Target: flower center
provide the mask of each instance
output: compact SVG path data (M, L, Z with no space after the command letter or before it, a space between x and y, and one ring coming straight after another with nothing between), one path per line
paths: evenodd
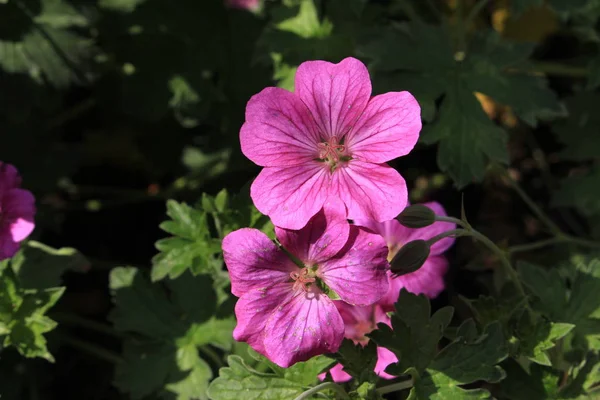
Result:
M296 290L300 289L306 292L308 291L312 283L316 282L316 268L311 268L305 267L297 271L290 272L290 276L294 282L293 289Z
M336 136L332 136L326 141L324 140L318 144L318 156L317 160L323 162L327 163L332 173L339 165L344 165L352 159L346 145L345 147L343 136L339 141Z
M354 329L356 333L356 337L352 338L355 343L359 343L365 346L369 342L369 338L365 336L371 332L376 328L376 324L372 321L360 321L354 325Z

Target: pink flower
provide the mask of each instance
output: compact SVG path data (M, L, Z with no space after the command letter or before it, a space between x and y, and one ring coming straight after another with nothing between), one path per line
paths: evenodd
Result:
M275 227L275 232L281 248L275 244L263 233L255 229L246 228L235 231L225 237L222 244L225 262L230 273L232 293L240 298L235 307L237 322L233 335L236 340L246 342L254 349L282 367L287 367L297 362L306 360L315 355L337 351L344 335L344 323L334 303L326 294L327 289L334 291L342 300L351 304L364 305L375 304L388 290L389 286L386 273L388 266L386 259L387 249L382 238L359 227L350 225L340 211L342 203L325 204L323 209L301 230L293 231Z
M359 344L366 345L369 340L366 335L376 329L378 323L383 323L391 327L390 319L379 305L363 306L352 306L340 301L336 301L335 304L341 315L345 325L345 337L354 341L355 344ZM377 346L377 353L378 358L374 370L377 375L385 379L392 379L395 377L384 372L387 366L398 361L397 357L389 350L383 347ZM329 370L334 382L345 382L350 380L351 376L344 371L342 365L338 363ZM325 379L326 373L318 375L321 380Z
M413 294L423 294L430 298L435 298L444 288L444 276L448 268L448 262L442 254L454 243L454 238L444 238L431 246L430 256L421 268L412 273L396 277L390 276L390 290L379 302L385 311L393 311L401 289L404 288ZM371 220L354 220L355 224L366 227L382 236L387 243L389 251L388 260L391 261L402 245L408 242L419 239L427 240L443 232L456 228L456 224L444 222L436 222L430 226L418 229L406 228L395 219L381 223ZM444 208L436 201L423 204L430 208L438 215L446 215Z
M21 179L15 167L11 165L0 162L0 261L11 257L19 250L19 242L23 241L34 230L35 200L32 194L28 191L20 188L21 183Z
M225 0L225 3L227 7L232 8L236 8L240 9L251 10L249 11L255 10L259 7L260 3L260 0Z
M384 163L409 153L417 142L421 127L420 108L413 96L407 92L391 92L371 98L371 84L368 71L363 63L353 58L346 58L338 64L321 61L309 61L299 65L295 78L295 92L273 87L267 88L251 98L246 107L246 121L241 129L240 136L242 151L250 160L264 168L251 186L251 196L256 207L271 218L274 224L289 229L298 229L304 226L310 218L318 212L327 200L339 199L345 205L342 209L350 219L366 218L382 221L394 219L406 205L407 191L405 181L398 172Z

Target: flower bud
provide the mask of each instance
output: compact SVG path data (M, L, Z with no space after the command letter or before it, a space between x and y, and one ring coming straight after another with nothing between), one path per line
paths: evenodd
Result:
M429 256L430 252L430 248L425 240L414 240L403 245L394 257L390 263L391 267L391 271L394 276L400 276L414 272L422 266Z
M396 219L404 226L410 228L420 228L428 226L435 222L435 214L433 210L423 205L418 204L406 207L399 215Z

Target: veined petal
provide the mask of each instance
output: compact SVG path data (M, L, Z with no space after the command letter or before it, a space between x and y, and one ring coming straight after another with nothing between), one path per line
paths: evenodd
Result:
M251 197L258 210L269 216L275 225L287 229L299 229L305 226L308 222L321 208L327 199L331 180L329 172L318 162L313 163L286 167L267 167L262 170L251 186Z
M376 365L374 369L375 373L379 376L385 379L392 379L396 377L391 375L384 372L386 367L391 364L398 362L396 355L392 352L384 347L378 346L377 349L377 353L378 357Z
M365 109L369 100L372 88L368 71L365 65L355 58L347 58L336 64L324 61L310 61L302 63L298 68L295 77L295 92L306 105L312 114L323 138L328 139L333 136L341 137L348 132Z
M255 289L265 289L276 283L289 281L289 274L297 268L285 253L278 248L266 235L257 229L247 228L242 228L227 235L223 240L222 245L224 260L230 275L232 293L239 297L250 290Z
M354 158L374 163L383 163L409 153L417 143L422 125L420 114L420 106L414 97L409 92L389 92L375 97L370 100L365 110L348 135L346 145Z
M346 245L336 257L320 264L318 273L326 284L339 295L342 300L353 305L369 305L376 302L387 293L389 286L386 270L388 269L387 257L388 249L381 237L356 226L351 226L349 239Z
M331 375L333 381L339 383L346 382L352 379L352 376L347 373L343 370L343 365L339 363L336 364L328 371ZM327 371L317 376L322 381L326 379Z
M278 283L268 288L262 289L252 289L240 297L235 306L235 312L237 324L233 332L234 340L247 342L254 350L266 356L263 342L264 340L265 326L267 321L274 309L289 298L292 292L293 282Z
M292 230L275 227L276 236L284 248L297 257L307 265L329 259L337 254L344 246L348 239L350 226L345 216L347 212L344 205L339 199L328 200L325 204L323 208L310 220L306 226L299 230Z
M260 166L285 166L301 164L314 159L318 154L319 133L309 110L296 94L280 88L268 87L252 97L246 106L246 121L241 128L240 135L241 148L245 156Z
M396 170L386 165L368 163L357 160L351 160L348 166L341 168L334 173L331 195L338 195L347 207L349 219L373 219L377 221L384 221L394 219L405 207L408 196L406 182Z
M316 355L328 353L333 353L337 351L343 339L344 326L341 318L332 301L313 284L310 291L299 290L292 294L291 299L277 308L272 314L266 325L264 345L268 358L279 366L286 368L298 362L307 360Z

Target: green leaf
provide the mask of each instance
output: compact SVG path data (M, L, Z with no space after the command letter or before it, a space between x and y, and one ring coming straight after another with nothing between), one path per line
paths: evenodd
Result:
M52 287L58 287L61 283L61 276L65 271L70 270L83 272L89 269L89 261L80 253L76 249L70 248L63 248L55 249L36 241L29 241L24 244L19 252L13 258L11 265L14 272L17 276L22 288L27 289L42 289Z
M488 399L490 395L486 389L464 389L459 386L479 381L486 381L492 383L502 380L506 375L502 368L497 365L507 357L507 351L501 325L497 323L490 324L486 327L481 335L477 335L473 320L467 320L459 327L458 336L452 343L439 352L433 361L423 373L413 372L416 380L409 396L409 400L424 399L438 400L445 399Z
M374 380L376 377L374 370L377 360L376 344L372 340L365 346L354 344L352 340L344 339L336 355L336 359L342 364L345 372L357 378L361 382Z
M504 398L514 400L548 399L557 398L559 377L553 374L551 369L535 364L531 365L530 372L526 372L515 360L507 359L502 365L507 377L499 383L499 398Z
M168 276L173 279L179 276L189 268L194 274L211 272L214 259L213 254L220 251L220 247L211 240L206 214L183 203L179 203L170 199L167 203L167 215L172 219L160 225L161 229L175 236L159 240L156 244L157 249L162 252L153 258L152 279L156 281Z
M241 357L233 355L228 357L228 367L221 368L219 372L219 377L214 380L210 385L207 392L209 397L214 400L238 400L242 392L245 400L283 400L292 399L301 394L305 389L305 385L278 376L272 373L265 373L254 370L245 363ZM314 379L316 382L316 375Z
M575 176L564 179L561 183L559 190L555 192L551 203L553 206L574 207L585 216L592 216L600 214L600 198L598 190L600 186L600 167L594 166L589 172L581 176Z
M11 22L11 16L21 14L28 15L30 26L22 35L14 37L0 37L0 68L10 73L25 73L39 83L46 81L56 87L62 88L67 86L71 83L87 79L86 74L87 66L95 51L91 40L68 29L75 28L85 28L89 24L87 18L80 14L70 5L62 0L41 0L41 9L37 10L28 8L28 4L11 2L3 6L3 13ZM0 24L4 24L3 19L0 18Z
M585 339L589 346L596 350L600 349L600 300L597 295L600 290L600 261L595 259L588 262L570 266L573 271L573 275L568 281L560 276L555 268L547 271L543 268L529 264L521 263L518 266L519 273L526 287L536 297L532 306L556 323L574 324L573 333ZM560 325L559 329L567 329L567 325Z
M434 104L443 96L437 119L425 126L421 137L423 142L430 144L439 142L438 155L438 164L442 170L450 175L458 188L483 178L487 165L491 162L508 163L508 158L506 133L486 116L475 96L475 92L484 93L500 103L511 107L524 122L534 126L539 118L565 114L555 94L547 88L545 79L515 72L506 72L510 68L525 66L533 46L514 44L501 40L498 34L493 32L483 32L476 34L471 42L467 53L455 53L450 39L453 35L442 27L430 26L417 21L382 30L364 38L358 52L370 59L376 87L384 86L386 90L409 90L414 94L424 110L424 119L432 121Z
M217 349L230 350L232 343L232 331L235 323L232 318L221 319L215 318L217 302L211 279L205 275L193 277L188 271L176 279L168 281L170 297L159 283L152 283L137 269L129 267L111 270L110 283L115 307L109 317L118 331L136 335L125 340L123 362L116 367L115 385L136 400L153 394L170 399L176 393L178 400L207 399L206 390L212 377L212 369L200 356L205 346L211 346Z
M519 344L519 353L525 356L530 360L538 364L546 366L551 366L552 364L546 352L548 350L552 348L556 345L556 341L567 335L576 325L565 323L555 323L545 320L536 320L531 317L529 312L524 312L518 323L517 329L517 337L520 339Z
M600 139L596 134L598 125L600 124L600 118L594 106L600 99L600 95L593 92L581 92L573 96L569 97L564 100L566 107L569 112L568 118L557 121L552 125L553 132L557 134L559 141L565 145L565 149L559 155L565 159L579 161L594 159L600 151Z
M453 310L450 306L439 310L430 317L430 303L424 295L417 296L403 289L395 306L397 312L391 317L392 328L384 324L378 324L378 329L372 332L369 336L374 342L394 352L400 361L389 369L390 373L402 374L411 368L415 368L419 371L425 370L437 352L437 345L452 318Z
M13 346L24 356L29 358L40 357L53 363L54 359L47 349L46 340L43 334L55 329L56 323L45 315L50 308L55 305L64 292L64 288L28 289L21 288L11 269L5 269L0 278L0 338L4 339L2 344L4 347Z

